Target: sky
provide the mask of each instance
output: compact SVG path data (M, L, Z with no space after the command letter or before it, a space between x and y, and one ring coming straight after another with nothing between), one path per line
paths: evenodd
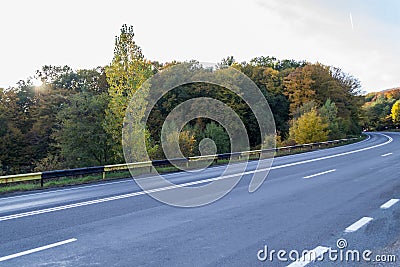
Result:
M296 59L338 67L359 79L365 92L376 91L400 86L400 1L396 0L206 0L199 1L181 0L133 0L93 1L61 0L57 1L37 0L33 1L11 0L1 2L0 15L0 87L5 88L15 85L20 79L25 80L44 65L67 65L75 69L92 68L109 64L113 56L114 39L123 23L134 27L136 41L147 59L162 62L175 60L182 61L194 59L203 62L215 63L228 56L233 56L238 62L247 61L258 56L273 56L279 59Z

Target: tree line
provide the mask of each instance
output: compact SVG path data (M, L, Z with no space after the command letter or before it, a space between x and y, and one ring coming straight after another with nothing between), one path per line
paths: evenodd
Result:
M400 88L395 88L379 92L370 93L365 96L365 102L361 110L361 124L364 129L374 131L381 131L393 129L398 129L400 125Z
M141 49L135 42L132 26L123 25L119 34L115 40L114 57L109 65L92 69L74 70L67 66L43 66L34 76L43 83L39 86L34 86L31 78L18 82L16 86L0 90L0 174L9 174L120 163L124 162L121 139L122 126L126 108L132 96L143 83L154 74L180 62L162 63L146 59ZM354 77L337 68L321 64L287 59L281 60L268 56L259 56L247 62L238 62L232 57L225 58L217 65L221 68L233 67L246 75L258 86L270 105L276 124L278 146L321 141L359 134L362 129L375 123L372 113L366 106L366 99L372 100L372 96L362 97L360 82ZM251 148L256 149L265 141L260 135L256 120L251 110L241 98L224 87L202 83L190 83L175 88L160 99L151 112L146 130L146 145L152 159L164 158L160 140L162 123L170 112L179 104L189 99L204 96L220 100L233 109L242 120L248 133ZM178 138L181 149L185 156L199 155L200 151L212 151L212 148L201 147L201 140L208 137L215 142L217 153L230 152L230 140L224 128L213 120L200 118L189 122L178 136L171 136L166 138ZM185 62L196 66L198 61ZM395 103L386 99L378 101Z

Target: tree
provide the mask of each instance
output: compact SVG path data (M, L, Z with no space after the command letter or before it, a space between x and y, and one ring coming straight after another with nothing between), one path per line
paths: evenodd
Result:
M4 174L12 174L29 171L31 167L31 160L29 152L30 148L30 145L26 138L26 134L28 130L24 130L24 125L29 125L26 112L27 112L27 105L23 99L18 95L18 91L11 87L9 90L0 89L0 162L2 163L1 170Z
M210 122L212 123L207 124L204 133L204 138L208 138L214 141L215 144L217 149L217 153L220 154L230 152L230 140L229 136L226 132L223 127L219 125L214 122Z
M106 73L107 81L110 87L108 91L110 98L103 127L108 134L112 137L110 141L116 161L120 161L123 159L122 144L122 131L123 121L128 104L132 96L137 90L153 73L152 66L150 62L145 59L140 48L133 39L134 37L133 26L122 25L120 35L116 39L115 43L114 56L111 64L106 69Z
M224 68L232 66L236 61L235 60L233 56L229 56L227 57L222 59L220 63L219 63L216 65L220 68Z
M254 66L267 67L273 68L275 67L277 63L277 59L275 57L265 56L259 56L261 57L257 57L250 60L250 64Z
M363 114L363 124L366 129L377 130L383 130L387 128L392 127L393 119L391 116L391 110L393 106L396 101L395 99L388 99L383 95L379 94L373 98L371 102L365 103L362 108Z
M391 116L394 123L400 123L400 100L397 100L392 107L391 112Z
M340 132L339 127L337 116L338 112L338 110L334 102L332 102L329 97L323 106L319 109L319 113L323 119L325 123L329 124L328 128L329 132L329 139L333 140L334 139L344 138L345 134Z
M269 58L254 58L251 64L243 64L241 71L251 79L259 88L267 100L273 114L276 125L276 129L286 136L289 127L287 123L289 119L289 101L283 93L283 87L284 71L279 71L267 66L265 68L263 61L268 62ZM250 143L255 146L253 139L258 136L256 131L257 125L252 126L252 123L256 121L248 115L245 121L245 125L249 124L253 127L248 127L250 139ZM246 110L245 114L251 114L252 111ZM256 140L257 146L261 140ZM265 65L269 65L266 62Z
M327 130L328 126L318 114L316 109L314 109L307 113L306 113L296 120L294 120L293 124L289 131L290 139L294 140L298 144L302 144L318 142L325 141L328 139L329 130Z
M290 102L290 111L293 115L298 108L304 104L313 100L315 96L315 91L311 88L314 81L311 76L312 74L312 68L310 65L306 65L306 66L298 68L293 72L289 74L286 78L284 82L285 89L284 94L289 98Z
M112 154L110 145L108 141L111 137L110 134L106 133L102 126L105 116L105 112L108 102L108 95L105 93L97 95L86 92L76 94L70 97L69 102L58 114L57 118L61 123L61 128L54 135L60 150L61 157L65 159L66 166L70 168L92 166L98 166L111 163Z
M84 92L91 92L99 94L103 93L108 91L108 84L106 80L105 68L99 67L92 69L81 69L76 71L72 70L69 66L58 66L44 65L41 70L36 71L36 78L40 79L43 83L43 84L51 89L65 89L71 93Z
M167 133L165 145L166 145L165 149L168 151L173 151L171 150L175 148L171 145L176 142L179 144L179 148L184 157L194 156L194 151L196 143L196 141L195 137L191 132L187 130L184 130L180 132L180 133L176 131L170 131Z

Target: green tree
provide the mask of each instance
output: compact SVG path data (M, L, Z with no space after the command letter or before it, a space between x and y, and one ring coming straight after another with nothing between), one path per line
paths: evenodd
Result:
M137 90L153 73L152 64L145 59L140 48L133 39L134 37L133 26L122 25L120 35L116 39L115 43L114 56L111 64L106 67L106 73L107 81L110 87L108 91L110 99L106 113L105 121L103 125L106 132L112 137L110 141L116 161L120 161L123 159L122 144L122 137L121 139L123 121L128 104L132 96ZM144 116L140 112L134 116Z
M74 71L68 66L56 66L46 65L36 72L36 78L41 80L45 86L49 87L52 89L65 89L71 93L84 92L90 92L100 94L108 91L108 84L106 80L105 68L99 67L92 69L83 69Z
M60 149L61 156L65 161L66 166L70 168L79 167L103 165L110 163L112 158L111 149L108 141L111 137L110 134L106 133L102 126L105 116L105 110L108 104L108 97L107 93L96 95L85 92L73 95L69 99L69 104L64 107L58 114L57 118L61 123L61 128L54 134L57 144Z
M397 100L392 107L391 112L391 116L394 123L400 123L400 100Z
M283 93L283 81L287 71L279 71L270 67L274 65L271 58L254 58L250 64L242 64L240 70L250 78L261 90L268 102L274 117L276 125L276 129L284 135L286 135L288 131L289 109L289 102L287 98ZM244 121L245 125L249 125L247 128L249 132L251 146L255 146L260 144L261 139L251 140L258 136L257 125L253 124L256 119L251 117L251 111L245 109L244 113L246 117Z
M0 161L2 164L0 171L4 174L13 174L26 171L29 167L30 160L29 157L29 153L24 149L29 145L25 138L25 135L21 128L25 122L23 119L25 115L17 103L19 99L16 92L13 90L6 90L1 89L0 92Z
M214 141L215 145L216 145L217 151L218 154L230 152L230 140L229 136L226 132L223 127L219 125L214 122L210 122L212 123L207 124L205 129L203 138L208 138Z
M314 109L307 113L306 113L296 120L294 120L293 124L289 131L290 139L294 140L298 144L302 144L326 141L328 138L329 131L328 128L329 125L323 121L323 120L318 114L316 109Z
M323 106L319 109L319 113L323 119L325 123L329 124L328 128L329 132L329 139L333 140L334 139L344 138L345 137L345 133L341 133L339 129L339 125L337 117L338 111L338 110L334 102L332 102L329 97Z
M391 115L391 111L393 104L397 101L394 99L388 99L382 95L378 95L373 98L371 102L365 103L362 108L363 114L363 124L366 129L377 130L383 130L392 126L393 121Z

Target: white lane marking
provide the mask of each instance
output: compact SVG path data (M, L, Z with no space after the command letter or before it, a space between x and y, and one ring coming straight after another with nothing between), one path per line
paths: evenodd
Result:
M221 176L213 178L180 184L149 190L136 192L99 199L66 205L60 206L28 212L16 214L0 217L0 221L4 221L14 219L30 216L46 213L62 210L84 206L106 202L116 200L143 195L150 193L163 191L172 189L177 188L206 183L210 182L254 173L259 172L263 172L271 170L284 168L317 161L333 158L367 150L389 144L394 140L391 137L384 134L380 134L390 139L387 142L377 145L365 148L342 153L324 157L308 160L287 164L271 167L269 168L245 172L231 175Z
M89 185L79 186L70 188L53 190L44 192L33 193L14 196L2 198L0 198L0 200L6 200L19 198L36 196L37 195L43 195L67 191L71 191L81 189L91 188L104 186L123 183L134 183L134 181L132 177L130 178L128 177L121 181L107 182L99 184ZM175 175L178 173L169 173L165 174L162 174L162 176L166 176ZM213 166L210 168L218 168L223 167L225 166ZM146 179L152 177L145 177ZM145 179L143 178L137 178L140 179Z
M356 153L368 150L386 145L392 142L393 142L393 138L384 134L380 134L388 138L388 141L384 143L361 149L350 151L332 155L319 158L312 159L298 162L287 164L273 167L269 168L272 170L275 169L286 168L284 167L294 166L307 163L314 162L322 160L334 158L342 156Z
M107 182L99 184L89 185L79 186L70 188L53 190L44 192L32 193L15 196L0 198L0 200L6 200L19 198L36 196L37 195L43 195L67 191L71 191L75 190L82 189L97 187L110 185L124 183L134 183L134 181L132 177L128 177L126 178L125 179L121 181ZM220 165L222 166L212 166L207 169L208 170L213 170L226 167L225 165ZM175 176L180 173L174 172L176 173L172 173L160 174L163 176ZM135 178L138 180L151 178L152 176L148 177L140 178ZM296 154L299 155L301 154Z
M382 209L387 209L394 205L395 204L400 201L399 199L392 199L388 201L379 207Z
M356 231L374 219L370 217L364 217L359 220L346 228L345 231L347 233L354 232Z
M299 260L288 265L287 267L301 267L305 266L310 263L315 261L315 260L320 258L323 254L327 252L330 248L321 246L318 246L301 257Z
M54 190L43 192L34 193L15 196L10 197L0 198L0 200L5 200L18 198L29 197L38 195L42 195L60 192L76 190L103 186L109 185L129 182L133 182L133 180L128 178L129 180L118 181L112 182L103 183L99 184L82 186L70 188ZM317 152L321 152L322 150L318 151L314 151L302 153L300 154L292 155L281 157L282 158L294 157L313 153ZM368 138L360 142L354 143L347 145L347 147L350 146L359 144L367 141L371 139L371 135L368 135ZM207 169L217 169L222 168L227 166L221 165L223 166L213 166ZM178 173L170 173L166 174L162 174L162 176L166 176L175 175ZM343 145L342 147L337 147L331 148L328 150L333 150L341 148L343 148ZM388 138L390 138L390 137L384 134L380 134ZM287 165L283 165L281 166L288 167ZM274 170L274 167L270 168ZM280 166L275 166L278 167Z
M385 157L392 155L394 153L388 153L380 156Z
M305 179L307 179L315 177L326 174L333 172L337 171L335 170L337 169L334 169L326 171L311 175L303 177Z
M55 243L40 247L32 249L17 253L6 256L4 256L0 258L0 262L15 258L26 255L41 251L59 246L74 242L78 240L74 238L67 240Z
M106 202L116 200L123 199L136 196L144 195L150 193L158 192L177 188L206 183L219 180L226 179L238 176L254 173L256 171L247 171L249 172L240 173L202 180L180 184L159 188L120 195L99 199L77 203L50 208L38 210L22 213L16 214L0 217L0 221L4 221L14 219L30 216L46 213L62 210L74 208L84 206ZM264 171L268 169L258 170L259 171Z

